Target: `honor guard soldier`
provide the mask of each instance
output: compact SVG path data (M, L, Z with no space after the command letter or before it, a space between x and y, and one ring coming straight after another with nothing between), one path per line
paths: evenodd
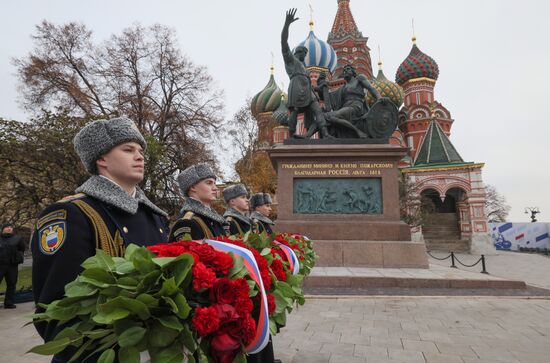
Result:
M249 210L249 202L247 196L248 192L243 184L237 184L224 189L223 194L226 205L227 203L227 208L223 216L229 225L230 235L243 235L251 229L251 219L246 215Z
M152 203L138 186L144 176L144 151L147 143L132 120L125 118L115 118L110 120L97 120L85 126L74 138L74 147L86 169L92 176L76 190L77 194L63 199L49 206L40 214L31 242L33 261L32 277L34 298L37 304L47 304L63 297L65 285L74 280L82 270L81 264L88 258L95 254L96 249L101 249L111 256L122 256L129 243L145 246L167 241L167 214ZM40 335L47 341L53 339L64 326L57 326L54 322L48 323L42 322L35 325ZM70 348L54 356L53 362L67 362L72 354ZM36 312L42 312L43 308L38 308Z
M250 200L250 205L251 211L250 217L253 223L256 233L261 233L265 231L268 235L273 233L272 227L274 223L269 217L272 211L271 203L272 205L272 200L269 194L265 193L257 193L252 196Z
M197 164L187 168L179 174L177 178L181 193L186 197L185 203L182 207L179 218L173 226L170 233L169 242L181 240L187 235L193 240L206 239L224 235L226 234L226 224L224 218L211 208L212 202L216 200L218 189L216 185L216 176L208 164Z

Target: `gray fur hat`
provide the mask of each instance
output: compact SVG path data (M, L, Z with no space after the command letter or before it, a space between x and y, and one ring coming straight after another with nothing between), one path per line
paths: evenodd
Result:
M177 179L181 192L184 196L188 196L189 189L196 184L201 181L208 178L212 178L216 179L217 177L209 165L205 164L197 164L191 166L187 168L178 175Z
M272 204L272 200L270 195L266 193L255 193L250 199L249 203L252 211L257 207L260 206L267 204Z
M223 190L223 194L225 202L227 203L232 199L243 195L247 195L248 193L245 186L242 184L236 184L229 187L228 187Z
M116 146L123 143L132 141L138 143L145 149L146 147L146 142L142 135L133 121L124 117L107 120L97 120L88 124L77 133L73 141L75 150L88 172L92 174L97 174L96 160Z

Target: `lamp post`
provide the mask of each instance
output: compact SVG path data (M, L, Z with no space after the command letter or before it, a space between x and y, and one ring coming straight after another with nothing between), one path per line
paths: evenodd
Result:
M536 215L540 213L540 211L538 207L526 207L525 210L525 214L527 214L531 213L530 219L531 217L531 222L537 222Z

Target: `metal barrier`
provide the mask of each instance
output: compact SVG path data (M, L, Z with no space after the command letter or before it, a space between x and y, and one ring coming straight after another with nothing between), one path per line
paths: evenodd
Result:
M448 259L451 258L451 268L457 268L455 261L459 263L461 265L465 267L473 267L477 265L477 264L481 262L482 268L482 269L481 273L488 274L489 274L486 269L486 265L485 256L482 254L479 260L472 264L471 265L465 264L459 260L457 256L455 256L454 252L452 252L447 256L443 258L437 257L431 254L430 251L427 251L428 255L433 258L437 260L443 261Z

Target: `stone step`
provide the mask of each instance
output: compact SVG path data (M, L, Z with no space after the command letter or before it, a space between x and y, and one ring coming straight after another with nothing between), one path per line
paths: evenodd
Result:
M347 288L444 288L475 289L525 289L526 285L524 281L509 280L473 279L451 279L443 278L439 279L429 278L387 277L355 276L318 276L310 275L305 278L304 285L305 289L312 288L332 287Z
M458 220L458 216L454 213L434 213L436 214L432 214L428 215L426 219L428 223L432 222L433 221L449 221Z
M466 240L441 239L441 240L425 240L427 251L435 251L456 252L468 252L470 249L470 241Z

